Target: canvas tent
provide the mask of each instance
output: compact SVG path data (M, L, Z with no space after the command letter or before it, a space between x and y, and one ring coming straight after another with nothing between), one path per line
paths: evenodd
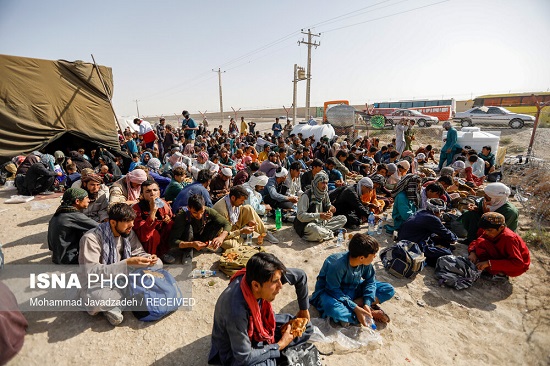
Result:
M57 150L61 146L65 150L78 148L70 145L102 146L115 151L120 151L117 134L116 119L109 102L113 92L113 84L112 69L104 66L99 67L107 92L104 88L93 64L80 61L71 62L62 60L54 61L5 55L0 55L0 160L5 160L19 154L27 154L34 150L51 150L53 145Z

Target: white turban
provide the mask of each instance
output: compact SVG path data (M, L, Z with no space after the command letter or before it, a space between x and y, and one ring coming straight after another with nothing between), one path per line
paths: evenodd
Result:
M268 181L268 177L265 175L256 176L252 175L249 180L248 183L250 186L250 187L254 188L257 186L261 186L265 187Z

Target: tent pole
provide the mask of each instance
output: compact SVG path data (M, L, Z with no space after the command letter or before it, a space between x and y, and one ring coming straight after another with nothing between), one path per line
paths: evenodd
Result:
M124 132L119 122L117 117L110 97L107 91L106 86L103 79L98 66L97 65L94 57L92 53L91 55L94 66L97 72L101 82L104 89L105 94L107 97L112 111L116 121L116 123L119 129L122 133Z

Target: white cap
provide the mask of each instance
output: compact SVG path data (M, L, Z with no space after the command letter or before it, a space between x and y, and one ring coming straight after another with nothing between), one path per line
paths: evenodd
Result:
M232 171L231 169L226 167L221 169L221 173L225 176L232 177Z
M288 170L285 168L281 168L281 170L280 171L275 173L275 176L278 178L282 177L286 177L288 174Z

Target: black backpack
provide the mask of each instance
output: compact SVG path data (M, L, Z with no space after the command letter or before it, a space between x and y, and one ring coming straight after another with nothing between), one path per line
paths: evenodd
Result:
M281 353L281 357L277 361L277 366L314 366L321 365L321 359L320 354L316 346L310 343L302 343L295 345L286 347Z
M476 280L480 278L481 271L477 270L476 265L467 258L461 256L448 255L438 258L435 270L435 275L438 280L440 285L444 284L445 285L459 290L471 287Z
M405 240L402 240L394 245L381 251L380 255L384 268L391 274L399 278L410 278L423 269L425 264L425 256L417 243Z

